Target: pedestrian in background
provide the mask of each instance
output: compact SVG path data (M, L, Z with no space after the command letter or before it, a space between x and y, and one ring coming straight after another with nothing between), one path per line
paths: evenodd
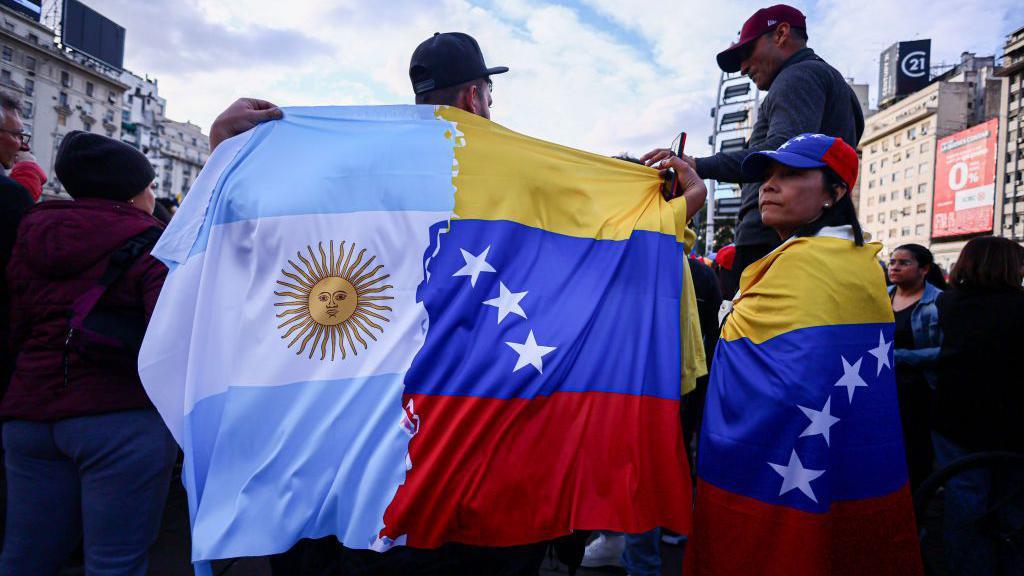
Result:
M895 319L894 354L897 388L911 490L915 490L931 472L933 463L929 418L931 399L936 382L935 368L941 342L936 301L942 291L925 279L936 276L937 271L932 253L926 247L916 244L906 244L895 249L890 259L888 275L892 284L888 289Z
M932 437L938 466L944 467L962 457L984 451L1024 451L1024 385L1021 356L1024 346L1024 299L1024 248L1006 238L980 237L967 242L951 272L951 287L936 300L943 338L939 355ZM1024 522L1024 509L1019 498L1003 501L1024 486L1024 469L1015 468L972 469L953 476L945 485L945 549L951 574L1021 574L1024 569L1024 552L1009 541L998 541L992 534L998 530L1018 529ZM1005 503L995 517L980 523L981 515L1001 501Z
M29 148L31 134L25 131L20 115L20 100L5 92L0 92L0 165L8 171L7 178L17 183L29 193L33 202L40 200L43 185L47 180L45 173L36 161ZM4 187L10 186L8 181Z
M6 576L52 576L83 538L86 574L145 575L149 548L156 539L177 446L143 390L137 371L137 358L145 328L167 273L167 267L148 254L162 227L152 215L155 198L150 187L156 175L146 156L134 148L111 138L75 131L64 137L56 162L56 174L74 201L49 201L33 207L24 215L7 273L12 302L11 335L15 366L10 386L0 406L8 481L8 512L0 572Z
M758 191L761 185L760 177L745 176L741 168L744 158L757 151L778 149L790 139L804 133L818 133L841 138L855 149L864 129L864 119L858 99L842 75L807 46L808 36L805 15L795 8L780 4L758 10L743 25L739 41L716 57L722 71L729 73L741 72L752 80L760 91L770 91L760 105L753 128L745 149L732 152L722 152L703 158L684 157L701 178L742 184L741 201L735 232L735 260L722 292L725 299L733 299L744 269L781 244L777 233L762 222L758 206ZM641 158L649 163L653 153Z

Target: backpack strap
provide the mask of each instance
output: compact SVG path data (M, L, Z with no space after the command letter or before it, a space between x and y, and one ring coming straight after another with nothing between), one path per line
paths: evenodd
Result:
M73 304L70 325L70 330L78 330L82 329L84 321L93 310L109 287L122 277L125 273L143 253L152 248L160 237L162 230L156 226L152 226L130 239L109 257L108 266L97 283L77 298Z

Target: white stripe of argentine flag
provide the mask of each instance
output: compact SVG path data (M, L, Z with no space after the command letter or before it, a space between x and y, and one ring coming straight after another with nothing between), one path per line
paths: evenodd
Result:
M428 315L414 296L425 275L423 263L432 224L449 220L455 203L452 182L454 125L435 116L433 107L286 108L284 118L224 142L214 153L153 253L171 267L138 361L144 386L186 454L185 479L193 525L193 557L198 569L211 559L283 552L300 538L337 534L347 546L369 548L382 526L383 513L406 473L408 440L401 400L404 375L425 339Z

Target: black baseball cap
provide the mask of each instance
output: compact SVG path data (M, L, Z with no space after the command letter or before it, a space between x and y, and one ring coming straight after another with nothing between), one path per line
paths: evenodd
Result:
M458 32L436 33L417 47L412 56L409 73L415 95L422 93L458 85L472 80L506 72L510 69L504 66L489 68L485 64L482 52L476 40L467 34Z

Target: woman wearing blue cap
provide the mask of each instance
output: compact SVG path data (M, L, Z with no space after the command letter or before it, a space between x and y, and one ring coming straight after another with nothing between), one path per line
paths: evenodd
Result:
M778 233L783 244L743 271L738 296L723 308L722 336L712 366L700 443L693 529L686 554L686 574L918 574L922 573L903 451L892 360L893 316L876 256L881 246L865 244L849 192L857 179L857 153L842 140L818 134L800 134L774 151L753 152L742 164L746 177L763 180L758 205L763 222Z

